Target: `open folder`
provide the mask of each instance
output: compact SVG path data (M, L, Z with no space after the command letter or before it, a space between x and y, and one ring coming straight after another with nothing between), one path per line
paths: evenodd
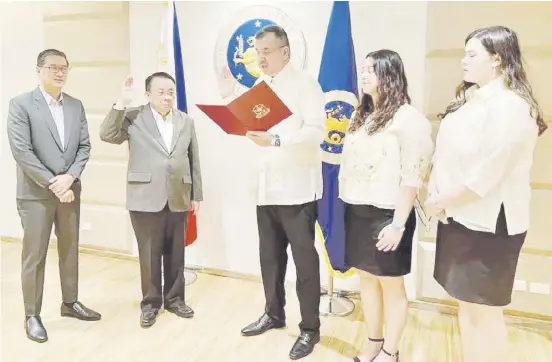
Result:
M244 135L249 131L267 131L274 126L283 120L289 117L292 113L289 109L266 83L262 81L240 96L227 105L196 105L201 110L219 126L224 131L228 134L237 135Z

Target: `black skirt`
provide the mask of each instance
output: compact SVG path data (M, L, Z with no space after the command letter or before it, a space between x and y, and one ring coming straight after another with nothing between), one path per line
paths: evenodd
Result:
M527 233L508 236L504 207L502 205L497 222L496 233L483 232L471 230L449 217L447 225L439 222L437 232L436 255L434 273L434 278L451 296L461 301L492 306L504 306L510 304L514 281L519 255Z
M405 230L398 248L394 251L387 252L379 251L376 247L380 231L386 226L392 223L395 210L389 209L382 209L369 205L358 205L346 204L345 218L346 238L346 253L345 257L347 265L370 273L377 276L403 276L411 272L412 246L416 223L416 218L414 208L410 214L405 225Z

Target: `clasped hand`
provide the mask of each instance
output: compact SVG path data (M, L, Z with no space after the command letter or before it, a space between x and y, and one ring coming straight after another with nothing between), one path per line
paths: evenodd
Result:
M62 203L69 203L74 201L74 193L70 188L74 181L74 177L68 174L64 174L56 176L48 181L50 182L49 189L59 198Z

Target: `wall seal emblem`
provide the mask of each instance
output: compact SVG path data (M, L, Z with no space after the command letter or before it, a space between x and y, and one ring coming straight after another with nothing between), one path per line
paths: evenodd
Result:
M225 96L242 94L253 86L255 82L261 75L261 71L257 65L257 55L254 47L255 43L255 34L264 27L268 25L280 25L288 35L291 51L291 63L298 69L303 69L306 61L306 43L303 33L291 19L280 9L270 6L248 6L235 13L230 22L221 29L216 43L214 57L215 71L221 82L227 84L219 84L224 90ZM226 68L226 79L222 79L221 75L225 72Z

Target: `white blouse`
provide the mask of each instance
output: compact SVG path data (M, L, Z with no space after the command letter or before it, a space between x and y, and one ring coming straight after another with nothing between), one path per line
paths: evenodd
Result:
M404 104L397 111L395 115L385 128L373 134L369 135L366 130L367 124L354 132L346 135L343 148L339 178L339 196L345 203L354 204L371 205L381 208L394 209L399 197L401 186L408 186L418 188L422 186L433 151L433 142L431 136L431 125L427 118L409 104Z
M530 178L534 150L538 136L538 126L530 114L530 104L505 86L504 79L501 77L474 91L467 103L455 112L446 116L443 120L437 137L434 164L430 181L441 195L457 191L464 186L481 196L477 201L445 210L447 215L468 228L474 230L494 233L501 205L504 204L509 235L524 233L529 228L529 215L531 191Z

